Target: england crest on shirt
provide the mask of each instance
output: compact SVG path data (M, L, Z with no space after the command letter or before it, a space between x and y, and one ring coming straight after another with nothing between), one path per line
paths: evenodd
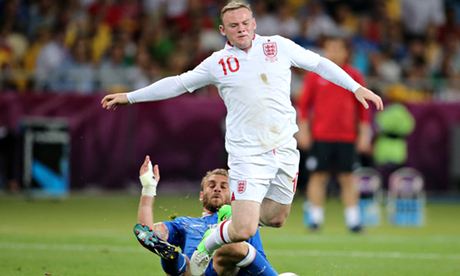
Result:
M238 181L237 192L240 194L244 193L246 189L247 183L245 180L240 180Z
M263 50L266 57L266 61L274 62L277 61L277 46L276 42L273 42L270 41L263 43Z

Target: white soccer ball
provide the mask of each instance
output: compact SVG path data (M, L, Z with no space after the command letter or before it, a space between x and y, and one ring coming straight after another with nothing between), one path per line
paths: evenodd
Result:
M284 272L286 273L282 273L277 276L299 276L297 274L290 272Z

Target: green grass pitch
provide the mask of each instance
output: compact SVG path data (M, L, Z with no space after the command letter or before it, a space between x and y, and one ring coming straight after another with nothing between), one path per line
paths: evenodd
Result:
M0 196L0 275L162 275L158 257L147 251L138 244L132 233L132 227L136 220L138 197L130 195L88 196L74 195L63 201L44 200L27 201L20 197ZM281 229L261 229L266 252L270 261L279 272L294 272L300 275L460 275L460 204L428 204L426 212L426 226L418 228L396 227L385 222L380 226L366 229L365 233L358 235L348 233L343 224L341 204L336 200L328 200L325 227L320 233L310 233L303 228L302 221L301 200L296 198L287 224ZM188 196L160 196L156 203L156 220L164 220L174 214L195 216L200 214L200 204L195 193Z

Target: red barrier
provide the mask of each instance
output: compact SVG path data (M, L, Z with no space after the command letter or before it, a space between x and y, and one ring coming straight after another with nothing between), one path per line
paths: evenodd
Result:
M139 167L145 154L150 154L152 159L161 166L161 177L166 181L199 180L207 170L217 167L226 167L226 156L224 147L223 122L226 110L222 101L215 97L202 97L198 95L186 95L170 100L152 103L138 104L119 108L115 111L105 111L100 106L101 96L60 95L48 94L36 95L0 94L0 125L6 126L15 133L15 137L20 138L20 121L27 116L52 117L62 117L68 119L71 136L71 189L83 188L93 184L105 188L121 188L131 181L137 181Z

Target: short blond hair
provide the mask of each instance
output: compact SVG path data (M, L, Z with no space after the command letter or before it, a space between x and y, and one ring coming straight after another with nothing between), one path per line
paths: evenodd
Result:
M211 171L207 171L205 176L202 178L201 185L201 191L202 189L203 191L204 185L212 175L219 175L224 176L228 178L228 172L226 169L218 168Z
M245 8L249 10L252 14L252 10L249 4L243 1L241 1L235 0L237 1L231 0L233 1L228 2L221 10L220 16L222 21L222 19L224 14L229 11L234 10L241 8Z

